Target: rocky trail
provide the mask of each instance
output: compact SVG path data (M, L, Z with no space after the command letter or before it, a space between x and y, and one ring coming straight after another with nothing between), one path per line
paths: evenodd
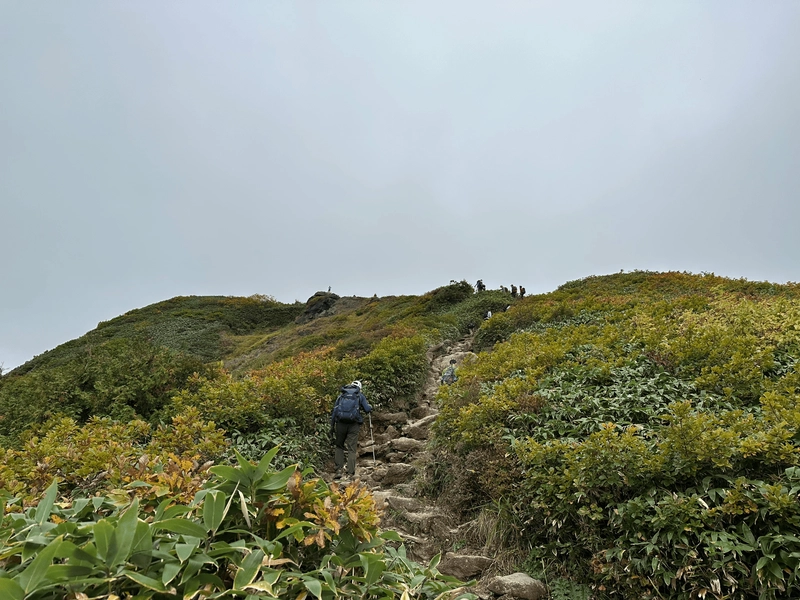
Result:
M418 493L416 478L433 459L428 450L429 431L438 414L436 396L442 372L453 358L459 366L467 357L473 357L471 336L450 344L441 344L428 351L429 370L421 392L413 403L394 403L391 412L376 410L372 413L373 444L368 423L362 426L357 465L357 481L371 490L377 504L383 508L383 527L400 532L411 559L425 564L439 552L443 558L438 567L440 572L465 580L478 579L478 585L470 590L484 600L497 599L510 600L516 598L535 600L548 597L546 587L541 582L521 573L502 575L499 566L484 548L470 548L464 540L474 523L461 523L456 516Z

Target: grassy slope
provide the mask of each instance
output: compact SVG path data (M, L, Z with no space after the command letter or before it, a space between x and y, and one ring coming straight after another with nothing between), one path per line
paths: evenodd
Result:
M257 333L263 335L291 323L304 307L300 304L286 305L261 297L244 298L215 296L177 297L142 308L132 310L111 320L99 323L97 328L78 338L65 343L34 358L9 374L20 375L38 369L60 366L79 358L92 348L114 339L124 338L145 340L156 345L193 355L205 361L224 359L235 347L237 338Z
M178 298L131 312L37 358L0 381L0 398L26 375L45 380L64 376L60 368L82 362L86 371L104 344L135 339L204 361L223 360L232 377L183 395L204 411L203 389L235 404L241 392L256 412L269 397L294 396L294 386L303 386L309 402L317 402L331 373L343 374L354 368L382 370L386 389L396 385L391 345L373 355L383 340L422 337L430 344L477 328L478 361L463 368L459 383L443 392L438 441L448 454L445 465L426 482L430 489L450 494L453 505L472 515L489 503L505 515L506 544L522 548L531 543L564 561L561 571L608 588L659 579L667 584L642 583L640 598L672 589L675 596L697 594L716 585L702 549L655 548L633 562L638 535L659 533L651 515L640 506L638 526L613 520L647 496L656 503L692 496L707 478L731 482L741 474L754 491L761 485L790 485L783 472L797 462L800 419L797 403L800 317L800 286L725 279L711 275L639 272L589 278L565 284L554 292L515 301L500 291L473 294L468 286L450 285L421 296L341 299L327 316L299 325L294 322L305 305L282 305L260 299L220 298ZM700 496L712 508L698 516L701 528L716 528L743 545L751 534L774 535L760 523L729 515L723 498L732 492L721 484L711 496ZM106 393L117 372L104 367L87 385L84 371L70 379L83 420L119 396ZM184 376L155 380L130 406L157 406L187 384ZM775 568L766 562L750 574L749 590L783 585L777 574L795 558ZM718 558L743 580L760 555L740 555ZM178 373L171 358L157 355L147 364L163 364L166 373ZM693 426L699 433L689 446L676 448L676 441ZM604 554L607 547L630 547L624 558ZM784 510L787 532L800 516ZM664 426L664 418L681 421L682 430ZM124 347L126 361L139 347ZM674 407L688 400L689 413ZM488 309L496 314L489 322L482 319ZM237 382L256 368L261 374ZM754 507L768 501L752 496ZM304 364L317 374L303 375ZM43 391L37 398L53 402Z
M483 351L476 362L461 369L459 382L441 391L442 411L435 431L443 455L426 483L456 508L496 523L495 539L502 539L533 572L545 566L551 580L566 574L593 586L596 596L698 598L717 590L721 597L797 597L800 519L797 497L800 456L800 286L732 280L710 275L638 272L590 278L565 284L553 293L527 298L483 324L475 340Z

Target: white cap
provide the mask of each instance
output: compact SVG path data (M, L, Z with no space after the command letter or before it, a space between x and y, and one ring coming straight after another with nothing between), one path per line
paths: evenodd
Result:
M362 389L362 385L361 381L357 380L354 380L350 385L355 386L360 390Z

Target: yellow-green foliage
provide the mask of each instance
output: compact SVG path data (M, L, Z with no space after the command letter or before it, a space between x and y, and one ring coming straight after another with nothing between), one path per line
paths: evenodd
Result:
M486 449L512 460L512 477L484 477L472 492L474 509L489 498L510 506L521 547L529 548L533 562L560 557L564 569L602 590L641 597L744 597L800 594L800 507L797 503L800 454L800 288L675 273L636 273L571 282L552 294L528 298L482 324L478 339L484 347L495 346L459 369L459 381L440 390L441 413L435 429L438 442L477 472L492 470Z
M190 385L173 399L176 410L182 410L186 407L195 407L200 410L204 417L217 423L227 430L250 431L257 430L272 418L290 417L309 428L313 426L315 419L328 410L333 394L337 388L352 379L354 371L353 360L339 361L331 358L331 349L305 353L269 366L261 371L253 371L245 379L238 379L223 371L211 378L197 377L190 381Z
M123 598L322 598L400 598L474 600L477 596L465 592L463 583L437 572L438 556L427 566L409 561L396 533L378 531L380 513L367 489L356 484L341 488L316 478L307 479L293 465L277 471L270 464L278 449L274 448L255 465L236 455L238 466L213 466L200 487L189 493L154 495L141 493L148 482L136 481L130 490L118 490L110 494L59 501L57 481L52 483L37 506L22 507L18 498L0 497L0 596L13 599L76 598L81 600Z
M172 459L199 463L219 456L225 448L223 432L216 428L215 424L201 419L196 409L189 408L172 419L171 425L153 428L144 421L137 420L121 423L105 418L95 417L81 427L72 418L62 418L48 424L39 435L26 440L22 448L5 450L0 465L0 487L14 494L20 494L30 499L39 495L56 477L71 488L81 488L87 491L98 488L112 488L130 481L134 472L139 476L160 471Z
M270 420L289 417L310 432L318 419L329 412L341 386L359 377L364 385L364 391L371 401L379 405L392 399L412 395L418 387L427 365L425 355L426 345L423 336L415 335L406 337L387 337L380 341L369 354L361 358L335 358L335 348L326 348L302 354L269 365L261 370L251 372L242 380L220 371L213 377L194 377L187 389L176 395L173 401L177 411L191 406L198 408L204 417L217 423L227 430L253 431L265 426Z

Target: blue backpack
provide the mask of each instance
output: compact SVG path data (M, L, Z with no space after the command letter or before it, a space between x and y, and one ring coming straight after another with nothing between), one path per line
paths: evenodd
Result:
M362 423L362 418L360 412L360 394L358 390L347 390L341 394L337 401L334 413L334 420L344 423Z

